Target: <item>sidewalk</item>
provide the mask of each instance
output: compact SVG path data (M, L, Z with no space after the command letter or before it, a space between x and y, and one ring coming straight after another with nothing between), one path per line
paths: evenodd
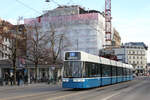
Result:
M34 83L30 84L23 84L19 86L17 85L11 85L13 86L9 85L0 86L0 92L1 90L10 89L15 89L28 88L33 88L38 87L36 88L47 87L54 87L61 86L61 83L54 84L40 83Z

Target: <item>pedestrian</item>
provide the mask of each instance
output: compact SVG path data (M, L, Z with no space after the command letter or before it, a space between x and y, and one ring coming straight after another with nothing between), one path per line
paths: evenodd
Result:
M17 84L19 87L20 83L20 79L19 74L18 72L16 77L17 81Z
M59 81L60 83L61 81L61 75L58 77Z
M5 81L6 85L8 85L9 79L9 75L7 71L5 74Z
M14 77L13 73L10 73L10 84L13 85L13 81Z
M30 79L30 83L31 85L34 79L32 74L31 74Z
M17 76L17 82L18 86L21 85L21 84L23 77L20 71Z
M21 86L24 82L23 78L24 80L24 77L22 73L21 72L19 76L20 78L20 84Z
M28 84L28 75L25 75L24 78L24 83L27 84Z

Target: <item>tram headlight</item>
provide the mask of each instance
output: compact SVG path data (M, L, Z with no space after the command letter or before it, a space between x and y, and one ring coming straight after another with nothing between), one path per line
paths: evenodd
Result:
M66 78L62 78L64 79L61 81L66 82L68 82L70 80Z
M84 82L86 80L84 79L73 79L73 82Z

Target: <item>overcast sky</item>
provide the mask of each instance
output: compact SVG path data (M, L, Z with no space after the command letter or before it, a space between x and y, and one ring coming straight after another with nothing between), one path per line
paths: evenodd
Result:
M147 45L150 46L150 33L149 35L150 29L150 12L149 14L150 8L150 0L112 0L112 16L113 26L117 29L121 36L122 40L123 43L128 42L143 42ZM70 5L74 4L76 5L80 5L86 9L93 9L101 11L103 11L105 7L105 0L49 0L52 2L48 3L44 2L46 0L2 0L0 4L0 8L1 10L0 14L0 18L10 21L13 23L15 23L19 16L23 16L24 18L28 18L35 17L39 15L41 15L44 10L54 9L55 8L59 5L66 5L66 4ZM148 61L150 62L150 56L149 49L147 53L148 57Z

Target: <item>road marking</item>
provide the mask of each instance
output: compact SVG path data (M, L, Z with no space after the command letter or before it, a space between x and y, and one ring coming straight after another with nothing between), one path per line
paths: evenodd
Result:
M106 98L101 99L103 100L108 100L113 97L117 95L121 94L121 92L117 92L119 93L116 93L106 97Z
M62 98L74 96L79 94L83 94L97 90L102 89L107 87L111 87L113 85L109 85L109 86L99 88L89 91L82 91L77 93L73 93L66 95L56 97L47 99L45 100L53 100L62 99ZM134 88L135 87L139 86L145 82L141 82L143 83L138 83L138 84L132 87L128 87L127 89L124 89L118 92L108 96L107 97L102 99L103 100L109 100L109 99L122 93L123 92L127 91L128 89L128 91ZM125 83L120 83L123 84ZM116 85L117 85L117 84L116 83Z
M118 92L106 97L106 98L101 99L103 100L109 100L109 99L122 93L122 92L129 91L130 91L136 87L137 87L143 84L144 83L146 82L141 82L143 83L140 83L132 87L127 88L122 90L119 91L121 92Z
M93 90L88 90L90 91L86 90L88 91L81 91L77 93L73 93L66 95L56 97L52 98L45 99L48 100L54 100L61 99L65 97L74 96L75 95L82 94L94 91L103 89L117 85L126 84L127 82L122 82L122 83L111 85L100 87ZM128 82L133 82L135 81L135 80L131 81ZM116 95L116 94L115 93L115 95Z
M74 95L83 94L94 91L99 90L110 87L112 85L108 85L110 86L100 87L98 88L93 90L92 88L92 90L82 91L75 93L73 93L65 95L52 98L49 98L45 100L54 100L61 99L65 97L74 96Z
M87 92L83 92L73 93L67 95L55 97L51 99L45 99L48 100L52 100L63 99L61 98L72 96L85 93L90 91L85 91Z

